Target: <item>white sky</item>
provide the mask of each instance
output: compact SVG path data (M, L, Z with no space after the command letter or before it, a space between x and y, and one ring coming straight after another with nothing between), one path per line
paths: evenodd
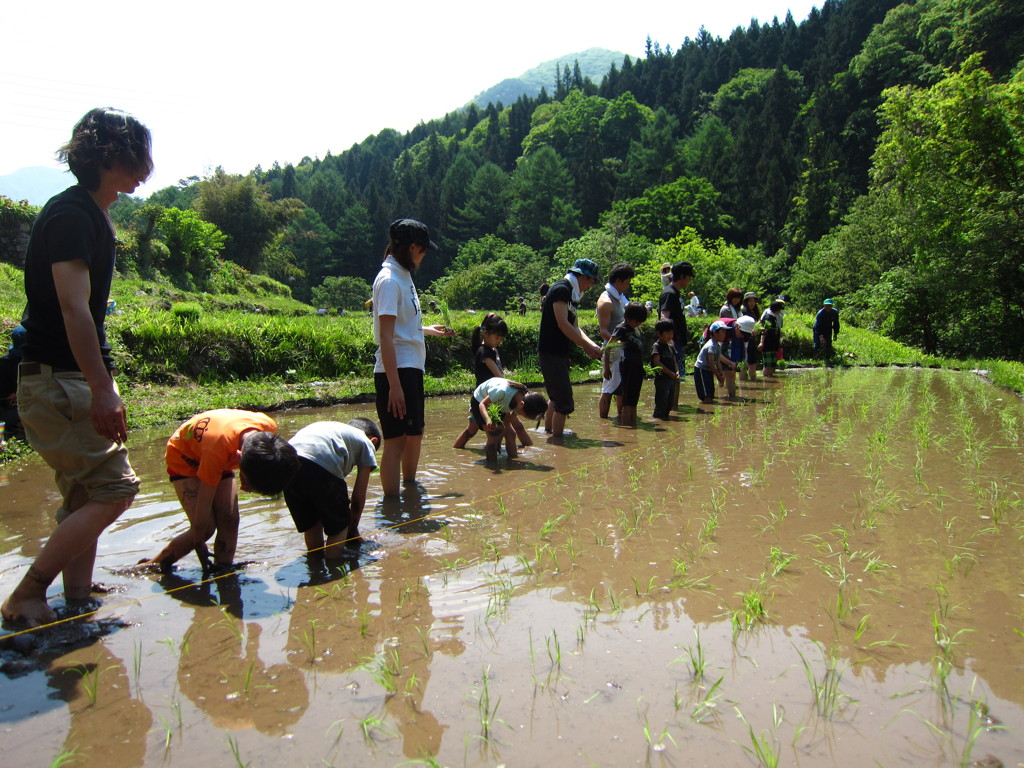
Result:
M727 37L736 26L784 17L789 8L798 24L820 0L650 0L573 2L544 0L493 3L482 0L387 1L227 0L115 3L74 0L21 0L6 4L0 36L0 176L28 166L58 166L53 156L79 117L94 106L113 106L136 114L153 132L156 172L138 194L145 195L192 175L204 176L218 165L233 173L339 152L388 126L405 133L419 122L441 117L500 80L518 75L542 62L596 46L642 57L647 36L674 49L704 26L712 35Z

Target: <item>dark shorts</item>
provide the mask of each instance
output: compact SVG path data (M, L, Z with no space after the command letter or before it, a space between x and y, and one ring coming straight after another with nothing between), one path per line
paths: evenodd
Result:
M761 354L758 348L758 341L753 337L746 345L746 361L748 365L758 365L761 361Z
M697 397L702 400L715 397L715 376L713 371L709 369L699 368L694 368L694 380Z
M623 398L623 405L627 407L634 407L638 404L644 377L644 372L642 367L633 365L627 365L624 361L620 363L620 371L621 381L619 386L615 393Z
M169 480L172 482L183 479L187 479L190 477L195 478L195 475L188 476L175 473L168 470ZM228 479L233 479L237 474L233 471L229 470L222 473L221 478L222 481Z
M479 427L484 428L485 423L480 414L479 409L479 401L474 397L470 397L469 414L469 421Z
M413 368L398 368L398 377L404 393L406 405L406 416L399 420L388 411L388 401L391 390L386 373L376 373L374 377L376 394L376 407L382 435L384 440L405 436L416 436L424 434L424 404L423 371Z
M569 372L570 366L568 356L539 352L539 363L548 397L554 403L554 410L561 414L568 415L575 411L572 387Z
M285 490L284 495L286 503L298 532L308 531L319 523L323 525L325 536L335 536L350 525L350 502L346 482L321 467L311 460L299 457L300 466L297 475Z

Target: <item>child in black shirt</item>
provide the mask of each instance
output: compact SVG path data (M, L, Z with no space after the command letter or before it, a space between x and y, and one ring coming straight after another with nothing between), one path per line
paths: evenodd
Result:
M654 377L655 397L655 402L653 418L663 420L668 419L675 389L678 383L679 375L673 346L674 324L671 320L663 319L657 321L654 327L658 339L653 346L651 352L651 364L657 370Z
M642 304L631 302L624 309L624 321L613 330L609 343L617 342L622 345L622 354L619 361L621 382L615 394L622 397L622 409L620 413L620 424L624 426L636 427L636 410L644 377L644 356L643 343L637 329L647 318L648 314L646 309ZM610 365L606 348L604 358L604 364L606 368ZM609 375L605 378L610 378L610 371L606 371Z

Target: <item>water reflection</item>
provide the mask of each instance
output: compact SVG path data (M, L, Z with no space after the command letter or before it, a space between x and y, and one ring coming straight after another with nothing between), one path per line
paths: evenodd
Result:
M181 652L169 672L151 671L149 706L178 683L196 710L184 712L191 747L204 757L223 755L225 729L258 761L277 755L283 733L297 762L342 761L351 753L380 766L433 757L441 764L498 762L502 753L529 763L632 763L656 755L686 761L666 737L657 753L643 735L667 732L706 762L737 764L749 734L734 711L781 746L782 761L794 764L963 763L971 701L981 701L1016 733L1024 726L1024 675L1015 628L1019 534L1024 518L1020 473L1024 406L964 377L909 371L834 371L740 384L744 399L657 424L630 430L596 419L582 405L572 422L583 437L537 442L515 460L484 467L477 452L451 450L452 435L439 430L424 439L421 482L398 499L382 499L372 483L359 558L333 564L304 554L281 501L243 498L240 556L256 564L232 584L197 586L198 570L185 568L160 583L115 573L126 613L148 644L170 635ZM146 498L101 541L101 565L110 573L179 525L181 516L159 483L146 484ZM831 719L819 714L808 679L822 679L830 665L839 675L844 704ZM977 735L976 757L990 751L1009 765L1024 759L1020 746L985 730ZM365 408L279 414L285 436L314 420L347 420ZM483 742L479 711L485 679L507 725ZM432 424L460 423L465 398L431 401ZM21 501L4 522L13 531L36 531L37 522ZM0 586L14 578L23 557L11 549L0 557ZM20 718L18 728L43 733L49 724L44 716ZM689 665L699 646L707 668L702 678ZM12 680L28 702L41 694ZM142 467L144 480L161 468Z

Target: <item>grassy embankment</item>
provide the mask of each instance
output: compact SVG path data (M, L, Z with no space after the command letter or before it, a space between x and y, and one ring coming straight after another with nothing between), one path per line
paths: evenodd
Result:
M108 319L108 331L120 371L119 384L129 410L130 427L138 427L177 422L200 410L219 407L240 407L258 410L327 405L373 398L372 368L374 348L370 315L364 312L319 317L310 306L279 296L186 294L163 285L135 280L116 281L112 294L120 312ZM997 360L953 360L931 356L871 332L846 325L838 341L839 365L905 365L988 370L993 383L1024 393L1024 364ZM453 313L454 338L427 338L427 392L434 395L467 392L472 388L470 335L483 314ZM524 316L505 314L510 331L500 351L509 376L531 384L541 381L534 352L540 312L533 311ZM786 358L792 364L821 365L813 358L810 328L813 316L790 312L786 316ZM20 272L0 264L0 301L6 332L23 306ZM590 380L598 364L577 351L573 359L573 380ZM196 302L202 310L197 317L179 316L170 310L173 304L181 301ZM698 334L713 318L691 320L690 360L696 348ZM598 331L593 312L581 312L583 331L598 339ZM648 342L653 341L649 322L643 330ZM428 321L440 322L440 316L428 316Z

